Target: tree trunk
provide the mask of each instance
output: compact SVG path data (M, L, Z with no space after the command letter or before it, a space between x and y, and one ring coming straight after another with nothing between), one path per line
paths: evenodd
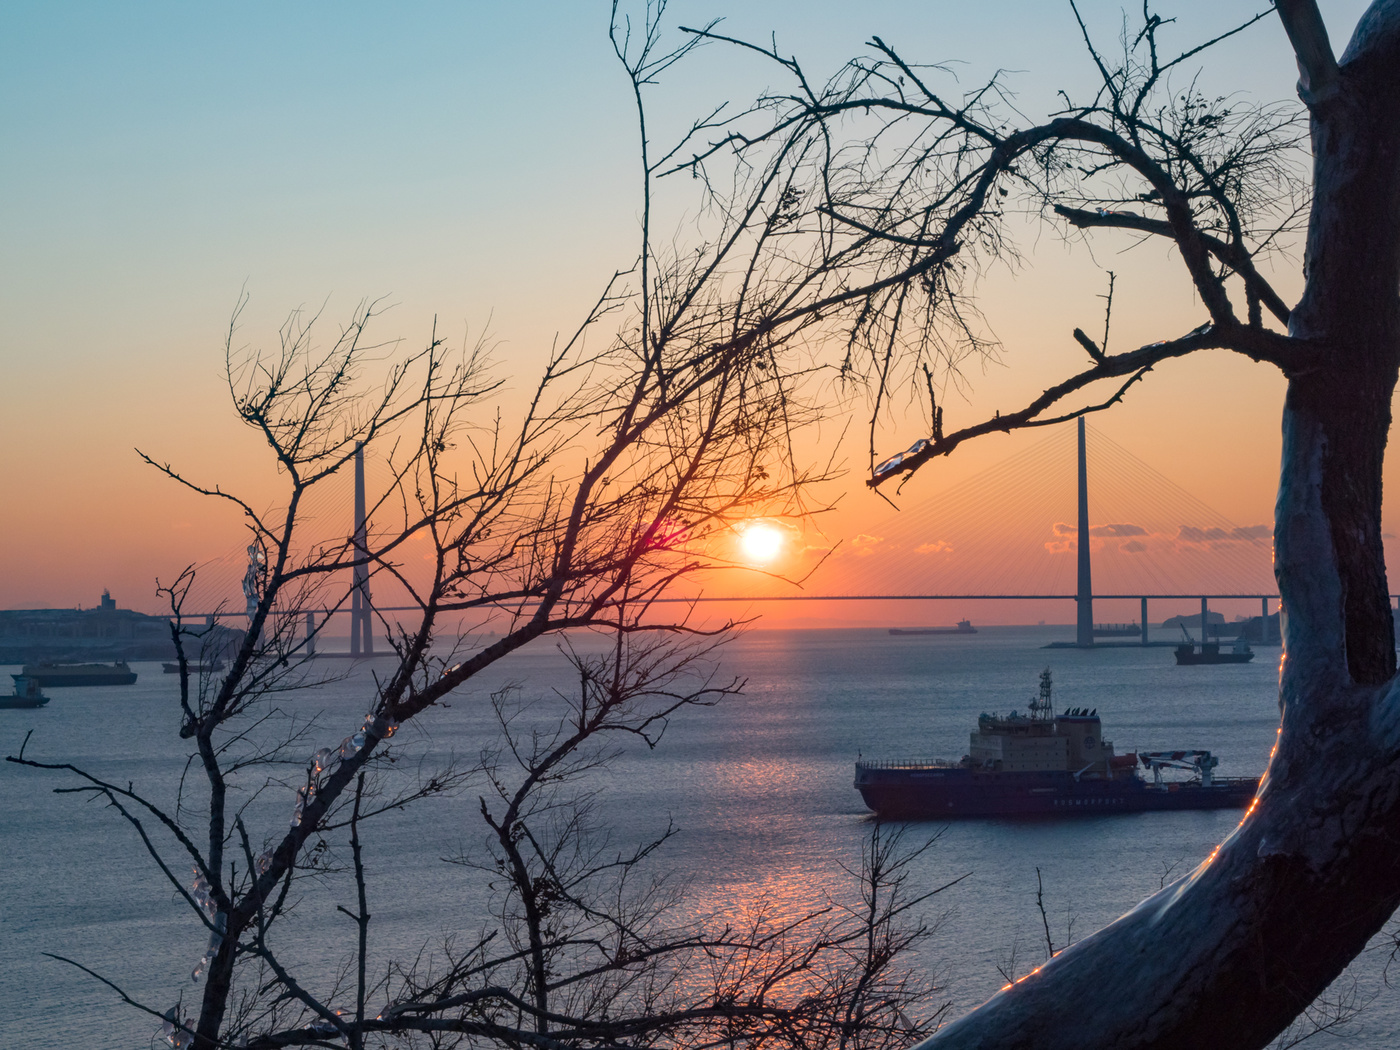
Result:
M1338 90L1313 104L1314 193L1306 259L1307 291L1290 319L1291 334L1311 343L1310 363L1291 374L1283 417L1283 451L1275 530L1275 569L1286 617L1280 684L1281 732L1259 796L1236 831L1198 868L922 1044L926 1047L1140 1048L1209 1045L1243 1049L1264 1046L1334 980L1400 905L1400 691L1396 686L1393 626L1381 542L1381 471L1400 354L1400 1L1371 7L1342 59Z
M219 1037L222 1031L233 981L234 950L237 943L240 930L231 927L226 933L207 969L200 1011L195 1026L196 1035L192 1050L214 1050L221 1045Z

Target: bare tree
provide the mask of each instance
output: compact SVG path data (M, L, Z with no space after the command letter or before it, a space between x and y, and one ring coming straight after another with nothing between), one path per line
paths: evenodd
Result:
M927 426L905 453L876 465L873 423L871 487L907 475L978 435L1054 423L1117 404L1156 364L1213 347L1276 366L1288 379L1275 533L1275 571L1286 614L1280 737L1258 797L1237 831L1199 867L1102 931L1082 940L933 1038L937 1046L1134 1047L1215 1043L1262 1047L1320 995L1400 903L1400 694L1380 530L1381 474L1400 351L1400 2L1372 2L1337 61L1313 0L1280 1L1223 36L1171 52L1164 46L1169 22L1146 8L1114 59L1079 21L1098 86L1088 99L1062 93L1047 121L1029 124L1009 102L1000 77L968 93L876 38L871 52L822 85L773 45L751 45L705 29L696 35L742 48L783 72L787 84L707 136L676 168L706 180L720 208L759 182L778 186L785 251L770 263L792 293L767 320L768 332L819 322L843 341L842 374L868 384L877 411L903 389L926 396ZM1027 213L1084 239L1108 229L1170 244L1199 303L1199 314L1150 345L1119 348L1074 329L1087 364L1017 410L945 428L936 384L969 357L994 346L976 311L975 278L990 259L1016 257L1014 213ZM1213 44L1277 14L1292 44L1303 105L1257 106L1201 93L1191 70ZM1292 306L1268 282L1261 257L1306 230L1303 298ZM1306 132L1311 141L1311 182L1301 176Z
M675 155L652 156L642 107L646 85L697 43L661 49L656 5L639 27L615 17L614 44L636 99L642 138L643 227L637 265L616 274L576 332L550 353L527 404L512 423L498 402L502 377L482 345L454 352L435 336L416 353L375 341L376 304L363 304L326 346L320 317L293 314L270 353L240 347L237 311L225 345L230 396L240 419L267 443L286 495L273 513L153 457L143 457L176 483L239 510L249 527L246 627L224 671L209 669L208 628L185 617L198 576L189 569L164 588L180 658L180 705L171 733L188 742L188 771L171 801L23 748L8 761L65 775L63 790L105 800L139 837L155 867L209 938L194 1003L141 1003L81 960L70 960L159 1021L175 1047L330 1045L695 1046L891 1047L934 1030L933 986L900 970L902 958L930 932L913 912L930 894L910 895L905 854L878 828L866 858L859 906L820 908L797 922L779 922L761 908L739 928L673 918L674 895L640 867L669 835L630 848L614 846L596 820L591 792L618 739L654 747L672 716L732 694L741 684L714 677L712 650L735 626L703 631L655 603L678 583L729 560L727 539L737 521L811 514L809 486L827 472L799 465L792 440L820 415L799 393L811 367L797 326L768 325L784 294L760 264L785 215L765 212L770 185L713 225L714 239L693 253L658 250L651 231L653 178ZM458 858L493 883L493 915L436 954L387 962L372 952L373 908L362 848L375 818L431 796L475 794L491 849ZM570 651L578 685L542 723L499 694L500 744L472 762L404 773L402 727L425 720L484 672L533 640L587 630L609 639L604 652ZM394 656L364 719L333 730L301 717L295 701L308 687L337 685L311 658L303 614L321 624L363 590L360 575L404 595L412 613L378 620ZM371 528L355 537L327 537L305 508L366 449L388 464L390 481L368 499ZM294 951L293 907L302 895L330 893L354 928L345 951L308 964ZM500 635L477 643L459 627L489 614Z

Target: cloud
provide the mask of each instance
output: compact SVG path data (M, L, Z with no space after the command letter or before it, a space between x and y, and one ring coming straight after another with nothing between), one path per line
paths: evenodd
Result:
M1119 549L1126 553L1140 553L1144 552L1148 549L1145 544L1137 540L1132 540L1121 545Z
M1108 523L1090 526L1089 533L1092 537L1114 537L1145 536L1150 534L1144 526L1130 523ZM1077 526L1062 522L1055 522L1051 530L1054 536L1061 539L1076 536L1078 532Z
M1232 532L1232 538L1252 540L1268 540L1272 538L1273 527L1265 524L1254 525L1235 528Z
M1091 526L1089 530L1090 535L1096 537L1116 537L1145 536L1149 534L1147 529L1139 525L1128 523L1111 523L1101 525Z
M884 542L883 538L861 533L849 542L855 554L862 557L872 555L876 546Z
M922 544L915 548L915 553L922 554L951 553L953 549L952 545L943 540L939 540L929 543Z
M1229 530L1216 526L1203 528L1195 526L1179 525L1178 540L1191 543L1200 543L1234 541L1245 541L1252 542L1272 538L1272 527L1260 524L1233 528Z
M1054 538L1044 544L1044 549L1053 554L1061 554L1075 551L1077 546L1076 538L1078 529L1074 526L1063 522L1057 522L1052 525L1051 531Z
M1217 527L1202 528L1194 526L1179 525L1178 539L1189 543L1201 543L1224 540L1228 538L1228 534L1224 529Z

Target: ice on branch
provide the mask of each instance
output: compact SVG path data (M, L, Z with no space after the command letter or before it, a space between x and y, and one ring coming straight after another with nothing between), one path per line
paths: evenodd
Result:
M345 738L337 748L321 748L312 755L308 762L308 783L297 789L297 799L291 823L293 829L300 825L305 808L316 794L322 777L329 773L340 763L351 758L363 749L370 734L379 740L390 739L399 727L381 715L371 714L366 715L360 729L353 735ZM259 859L259 871L264 873L271 862L272 851L268 850ZM268 864L263 863L265 857Z
M161 1035L164 1042L177 1050L185 1050L193 1045L193 1034L184 1027L185 1023L180 1016L180 1009L178 1005L167 1012L161 1027Z

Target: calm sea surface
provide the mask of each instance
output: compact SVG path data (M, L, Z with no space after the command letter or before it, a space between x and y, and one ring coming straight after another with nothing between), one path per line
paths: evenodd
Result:
M855 756L959 757L979 712L1026 707L1047 664L1054 673L1056 707L1097 707L1117 751L1207 748L1220 757L1223 776L1262 773L1276 730L1277 649L1261 649L1252 665L1177 669L1170 649L1043 650L1046 641L1067 636L1068 628L986 628L976 636L894 637L872 630L753 631L724 650L722 672L748 679L745 696L680 716L655 750L633 747L614 761L599 804L619 846L678 826L659 863L690 882L690 907L736 914L764 897L793 914L850 884L846 869L857 865L870 820L851 782ZM0 1047L149 1048L157 1023L120 1002L114 992L45 952L76 960L160 1008L199 996L188 975L202 948L203 936L118 815L82 795L53 793L74 779L4 764L0 780ZM996 969L1014 952L1022 972L1043 960L1043 936L1034 900L1039 866L1057 944L1101 926L1204 858L1239 820L1234 811L1101 816L1054 822L991 820L954 822L919 862L918 877L930 887L970 876L932 902L931 914L944 922L925 958L960 1011L986 998L1003 982ZM155 664L136 664L140 680L132 687L49 690L53 701L42 711L0 710L0 749L12 755L31 728L30 757L71 762L172 805L187 755L177 729L176 682ZM453 929L472 934L481 925L481 875L440 858L477 850L480 822L474 794L425 803L368 830L373 945L382 958L414 951ZM498 735L487 696L510 682L542 702L526 718L546 714L550 688L568 688L568 665L551 643L524 652L462 697L397 737L404 769L477 754ZM357 725L373 686L363 663L347 681L287 698L284 705L309 725L304 752L336 743ZM1394 1046L1400 1012L1383 982L1385 950L1364 955L1346 979L1374 1001L1349 1028L1317 1042L1368 1048ZM329 895L311 892L289 928L291 955L338 960L351 949L353 928L332 906L353 901L343 882ZM279 786L264 793L248 811L269 830L291 813L291 792Z

